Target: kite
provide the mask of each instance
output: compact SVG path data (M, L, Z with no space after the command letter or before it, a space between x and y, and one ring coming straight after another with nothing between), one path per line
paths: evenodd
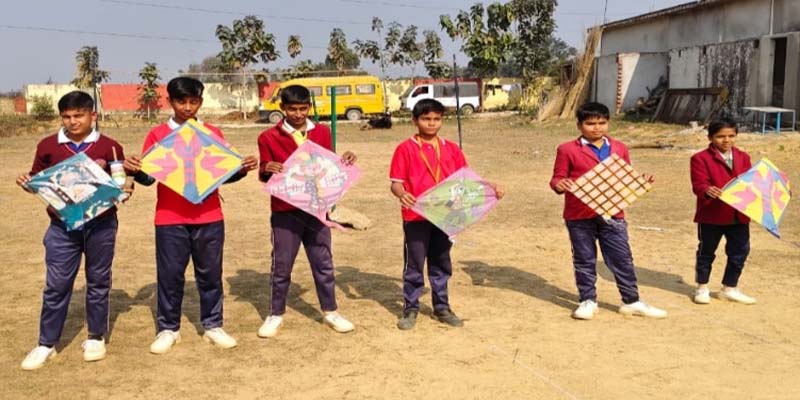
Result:
M471 169L464 167L455 172L437 185L429 189L419 196L412 210L425 218L448 235L451 240L456 235L485 217L498 202L496 192L490 185Z
M352 185L359 179L361 172L357 167L343 163L340 156L308 140L301 145L283 164L283 172L273 175L265 186L265 191L278 198L314 216L327 226L337 226L331 222L327 220L327 213Z
M243 157L228 143L194 120L189 120L148 149L142 159L142 170L192 203L199 204L222 184L240 170Z
M33 191L46 203L53 208L65 224L68 232L80 229L83 225L127 198L128 196L101 167L81 152L33 176L26 186Z
M575 184L571 190L574 195L594 211L608 221L651 189L651 185L644 177L639 174L624 160L616 154L612 154L574 182Z
M774 236L780 238L779 226L792 195L789 181L787 175L780 171L772 162L764 158L749 170L727 184L722 190L721 200L759 223Z

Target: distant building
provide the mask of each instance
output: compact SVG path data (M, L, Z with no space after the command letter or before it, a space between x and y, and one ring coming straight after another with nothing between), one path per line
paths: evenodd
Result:
M773 106L800 110L800 0L699 0L627 19L605 24L601 44L598 48L591 97L618 112L634 106L638 98L648 96L647 88L655 88L660 78L668 79L670 88L693 88L725 86L730 90L729 101L725 111L738 116L744 106Z

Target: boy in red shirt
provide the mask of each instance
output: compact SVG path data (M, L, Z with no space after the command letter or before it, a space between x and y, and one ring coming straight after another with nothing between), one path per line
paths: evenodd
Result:
M283 321L293 265L302 242L308 258L321 308L324 314L323 321L337 332L344 333L353 331L354 325L337 312L338 308L335 297L335 280L331 246L331 230L315 217L275 197L270 197L272 216L270 220L272 241L271 288L270 313L258 331L258 337L270 338L275 336ZM327 126L315 124L308 119L312 99L310 91L304 86L292 85L281 90L281 107L286 117L273 127L261 133L258 139L258 146L260 154L260 181L267 182L274 173L283 172L283 164L295 150L308 139L333 152L331 132ZM342 156L342 163L354 164L357 158L354 153L347 151Z
M468 165L459 145L438 136L445 108L439 101L426 99L417 103L412 111L414 124L419 131L416 135L398 145L392 159L390 169L391 191L399 200L402 206L404 238L404 266L403 277L404 311L396 326L403 331L414 328L419 310L419 298L424 288L424 263L428 260L428 275L431 287L434 316L439 321L455 327L463 326L463 322L450 308L447 283L452 273L450 253L452 243L444 232L418 214L411 210L417 197L461 168ZM498 199L504 197L503 189L493 184Z
M747 153L734 146L738 131L736 121L725 118L710 123L708 129L709 147L691 156L690 169L693 193L698 197L694 222L698 223L698 249L696 253L696 281L698 285L693 301L698 304L708 304L710 300L710 291L708 285L716 250L722 237L726 238L725 251L728 257L719 298L745 304L755 304L757 300L744 294L736 287L750 250L749 237L749 218L719 199L723 187L730 181L751 168L751 160Z
M224 242L224 224L219 193L214 191L201 204L193 204L169 188L159 183L157 187L157 201L155 214L157 283L157 337L150 347L150 352L154 354L166 354L180 339L180 319L186 268L191 257L200 300L201 322L205 330L203 338L208 342L225 349L235 347L238 342L223 330L223 305L222 262ZM168 100L174 114L169 121L152 129L144 139L143 153L191 118L197 120L196 115L202 105L204 85L198 80L187 77L177 77L167 84ZM230 183L240 180L251 170L258 168L255 156L246 156L242 162L242 169L225 183ZM128 172L143 175L140 157L133 156L126 159L125 167ZM204 122L205 127L218 137L223 138L222 131Z
M638 315L656 318L666 318L667 312L640 301L632 257L628 239L627 224L621 211L608 222L571 193L574 181L612 154L616 154L630 164L630 158L627 147L621 142L608 136L609 124L609 109L601 103L588 102L577 110L577 127L581 134L579 138L562 144L558 147L550 186L556 193L565 195L564 217L571 242L574 271L580 304L572 315L575 319L589 320L598 312L596 286L597 275L596 271L597 251L596 242L599 242L604 261L614 275L622 300L619 312L626 315ZM654 182L654 177L646 174L647 181Z
M111 286L111 271L118 223L115 206L76 230L69 231L53 209L47 209L51 221L44 238L46 269L46 280L41 311L39 344L27 356L21 364L22 369L29 370L37 369L56 354L55 346L59 341L66 319L74 282L80 266L82 254L86 259L85 267L86 283L86 317L88 328L88 339L82 343L85 361L95 361L103 359L106 354L104 337L108 330L109 304L109 293ZM32 176L82 151L110 174L109 163L116 160L113 153L120 159L124 158L122 145L92 128L96 118L93 98L84 92L74 91L63 96L57 103L63 126L58 132L43 139L39 142L30 172L19 176L16 183L28 192L26 185Z

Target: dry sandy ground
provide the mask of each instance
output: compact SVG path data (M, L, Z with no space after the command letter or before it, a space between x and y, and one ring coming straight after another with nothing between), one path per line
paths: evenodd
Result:
M339 148L357 151L365 176L341 204L365 213L375 223L369 231L333 234L340 311L358 325L355 332L341 336L323 325L305 257L298 258L284 327L277 338L266 341L255 336L267 310L269 250L268 201L255 177L223 188L228 239L225 251L226 329L240 340L237 348L225 352L203 343L198 328L198 299L191 271L187 276L183 341L165 356L153 356L146 350L154 335L154 189L139 187L132 200L121 209L112 298L112 329L108 358L95 364L82 362L80 344L86 333L83 321L83 272L78 277L59 356L38 372L21 371L18 363L36 343L44 270L41 240L48 222L42 204L13 185L15 175L28 169L38 136L11 137L0 141L0 204L7 214L2 223L0 254L4 278L0 283L0 304L4 305L0 336L0 383L3 398L115 399L186 398L310 398L381 399L385 398L546 399L791 399L800 397L800 382L797 378L800 320L800 250L790 243L800 243L800 201L792 203L782 228L787 242L773 238L756 224L752 228L752 252L742 280L742 289L758 298L759 305L743 306L715 301L706 307L691 304L695 244L694 199L689 187L688 157L706 144L702 136L671 137L674 149L632 149L636 169L657 175L656 189L631 207L628 215L631 238L643 299L671 312L666 321L623 317L615 312L620 298L604 266L598 283L602 312L591 322L570 319L576 300L567 235L561 219L562 199L547 189L556 144L574 137L571 124L529 125L513 118L469 121L465 126L465 151L472 166L487 178L504 182L510 194L485 221L460 236L453 251L452 306L467 322L463 329L448 328L429 318L430 306L426 306L415 330L403 333L394 327L401 308L402 234L398 204L388 192L387 169L394 145L413 133L410 125L401 125L388 132L361 132L351 125L342 129ZM741 135L740 142L756 159L766 155L800 183L800 135L769 136ZM619 138L646 144L671 127L617 123L614 128ZM245 153L256 154L257 129L227 130L228 138ZM127 128L108 131L132 151L138 150L146 130ZM454 124L448 123L445 136L454 138ZM712 281L722 279L719 260Z

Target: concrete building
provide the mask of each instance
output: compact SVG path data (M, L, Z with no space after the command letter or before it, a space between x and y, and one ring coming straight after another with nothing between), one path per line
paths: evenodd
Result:
M699 0L604 25L601 44L596 52L596 65L591 97L618 112L634 106L638 98L648 96L647 88L655 88L660 78L668 80L670 88L696 88L726 86L730 92L725 112L739 116L745 106L773 106L800 110L800 0Z

